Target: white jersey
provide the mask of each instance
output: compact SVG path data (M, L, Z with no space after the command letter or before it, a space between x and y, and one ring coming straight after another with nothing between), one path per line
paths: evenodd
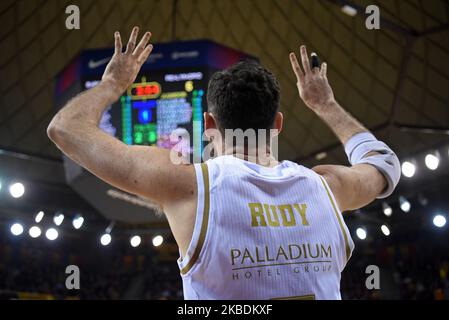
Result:
M341 273L352 253L354 245L331 191L325 180L314 171L289 161L284 161L271 169L230 156L221 156L201 164L195 164L198 187L198 202L193 237L184 258L178 260L186 299L341 299L340 290Z

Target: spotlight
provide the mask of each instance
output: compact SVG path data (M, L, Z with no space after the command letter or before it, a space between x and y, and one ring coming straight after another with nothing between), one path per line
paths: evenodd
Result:
M390 235L390 231L388 227L386 225L382 225L381 228L382 233L386 236L389 236Z
M56 226L60 226L62 223L64 219L64 214L60 213L56 213L53 219L53 223L54 222Z
M42 233L40 228L38 226L34 226L29 229L29 233L30 237L34 238L38 238L41 234Z
M24 229L21 223L15 223L10 227L10 231L14 236L18 236L22 234Z
M112 239L110 234L108 233L106 233L101 236L100 241L103 246L106 246L110 244Z
M400 206L401 210L405 212L409 212L411 208L411 204L410 203L404 196L400 196L399 199Z
M388 217L392 215L393 211L391 207L388 203L384 202L383 203L383 213Z
M425 163L428 169L432 170L436 170L438 168L440 159L439 158L438 154L427 154L425 158Z
M10 194L13 198L19 198L23 196L25 192L25 188L23 184L19 182L15 182L9 186L9 190Z
M349 5L345 5L341 7L341 11L346 14L352 17L353 17L357 15L357 9Z
M59 235L57 230L54 228L49 228L46 232L46 234L45 234L48 240L52 241L57 239Z
M132 247L138 247L140 245L141 241L141 237L137 235L133 236L130 240L130 243Z
M35 222L37 223L41 222L44 216L44 212L43 211L39 211L36 215L35 218Z
M72 223L74 228L76 229L80 229L84 222L84 218L81 215L77 214L73 220Z
M155 236L152 240L153 246L157 247L161 245L163 242L163 237L160 235Z
M403 163L402 162L401 170L402 168L402 172L405 177L409 178L413 177L416 171L416 166L412 163L407 161Z
M436 227L440 228L444 227L446 223L446 219L443 215L439 214L436 214L433 219L433 223Z
M367 233L365 229L360 227L358 229L357 227L356 233L357 237L362 240L365 240L367 236Z

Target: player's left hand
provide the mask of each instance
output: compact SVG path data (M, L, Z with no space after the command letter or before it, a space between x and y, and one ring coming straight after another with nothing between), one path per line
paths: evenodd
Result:
M321 68L317 67L312 68L309 61L306 47L304 45L300 47L302 70L294 52L290 53L290 60L292 67L297 79L297 85L300 97L309 108L316 112L319 112L324 110L335 101L333 92L327 78L327 63L322 63Z
M151 37L151 33L146 31L136 48L137 39L139 31L139 27L134 27L124 53L122 50L122 44L121 37L119 32L115 32L115 51L112 58L108 64L102 77L102 82L106 82L114 87L121 94L134 82L142 66L149 56L153 48L153 45L148 43Z

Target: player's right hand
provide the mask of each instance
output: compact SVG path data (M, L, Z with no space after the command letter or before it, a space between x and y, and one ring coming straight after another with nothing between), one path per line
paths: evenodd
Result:
M331 105L335 100L334 95L327 78L327 64L323 63L320 68L314 67L316 68L311 69L306 47L303 44L300 48L302 66L302 70L294 52L290 53L290 60L292 67L297 79L297 85L300 97L308 107L316 112L319 112L326 109L326 107Z
M134 27L127 45L125 52L122 52L122 43L119 31L115 32L115 52L112 58L108 64L102 77L102 82L106 82L114 87L121 94L134 82L142 66L149 56L153 48L153 45L148 43L151 37L151 33L146 31L136 48L137 38L139 31L139 27Z

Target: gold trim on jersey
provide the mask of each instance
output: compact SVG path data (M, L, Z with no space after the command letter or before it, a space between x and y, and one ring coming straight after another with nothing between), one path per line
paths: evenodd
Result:
M345 230L339 213L332 197L328 187L323 177L319 176L321 180L329 198L336 216L341 230L343 234L344 238L346 254L346 261L348 261L350 257L351 254L351 250L349 244L348 237Z
M202 163L201 167L203 179L204 191L204 201L202 222L199 236L198 241L193 254L190 258L189 262L180 270L181 274L186 274L193 266L196 262L198 258L204 243L207 231L208 224L209 220L210 196L209 181L209 177L208 168L206 163Z

